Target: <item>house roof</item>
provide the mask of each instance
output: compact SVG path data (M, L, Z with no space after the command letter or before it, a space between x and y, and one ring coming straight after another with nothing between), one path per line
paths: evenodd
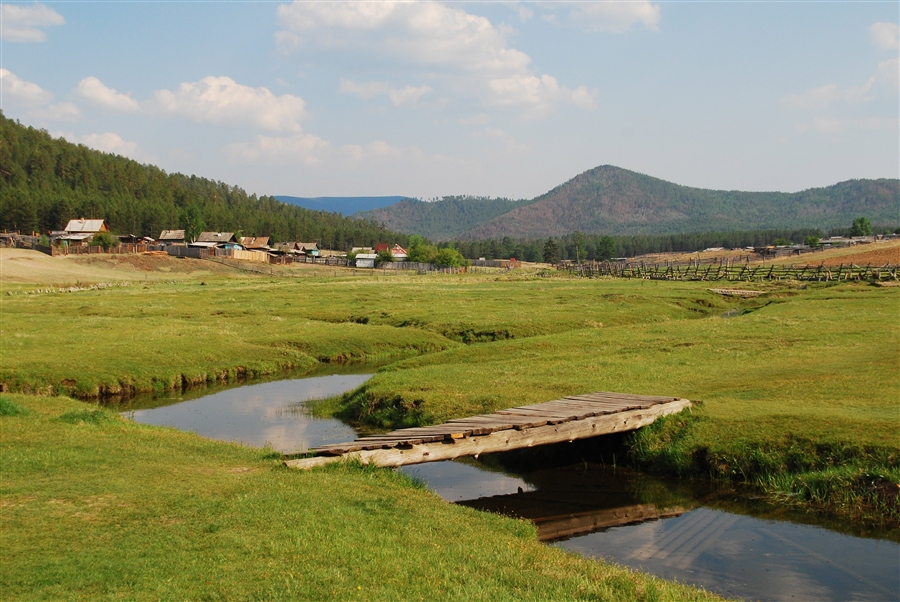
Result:
M185 240L185 230L163 230L159 236L158 240Z
M270 237L241 237L241 243L244 247L251 248L264 248L268 246Z
M301 250L318 250L317 243L313 242L299 242L295 244L297 244L297 248Z
M69 221L65 229L68 233L95 233L103 231L109 231L104 219L82 219L73 219Z
M237 242L237 241L233 232L202 232L198 237L196 242L212 242L216 243L225 242Z
M393 254L396 255L400 254L405 255L407 254L406 250L401 247L397 244L391 245L387 243L379 243L374 246L374 249L376 252L381 251L389 251Z

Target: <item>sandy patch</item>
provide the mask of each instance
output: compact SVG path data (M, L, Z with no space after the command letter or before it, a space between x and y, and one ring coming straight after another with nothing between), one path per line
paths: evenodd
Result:
M212 262L155 255L73 255L52 257L36 251L22 249L0 248L0 284L5 286L18 285L71 286L126 281L130 282L191 279L215 274L234 276L236 271Z

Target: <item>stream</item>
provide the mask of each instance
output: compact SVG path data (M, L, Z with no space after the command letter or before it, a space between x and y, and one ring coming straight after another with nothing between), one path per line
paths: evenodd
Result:
M631 470L587 462L528 471L506 469L499 463L487 458L406 466L399 470L421 481L445 500L485 511L497 512L534 521L541 541L586 556L606 559L666 578L700 586L724 596L758 600L897 600L900 596L900 545L875 532L871 538L846 532L846 525L827 524L813 513L793 514L761 505L752 493L697 483L651 477ZM119 405L119 410L137 422L183 429L208 438L233 441L286 453L300 452L319 445L355 440L355 429L337 420L312 417L305 402L337 395L361 386L372 374L337 368L338 373L151 397L136 397ZM372 370L371 366L358 366L355 371Z

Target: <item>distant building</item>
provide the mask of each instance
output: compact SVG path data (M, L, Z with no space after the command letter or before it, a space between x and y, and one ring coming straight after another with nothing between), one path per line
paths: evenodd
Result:
M299 242L296 243L298 251L303 254L310 257L317 257L319 254L319 249L317 243L311 242Z
M269 250L269 237L242 237L240 243L245 249L260 250Z
M65 231L52 238L53 240L83 243L87 243L96 234L100 232L109 232L109 228L103 219L89 219L81 218L70 220L66 226Z
M211 248L234 249L243 249L242 245L238 242L236 237L233 232L202 232L195 241L189 244L188 247Z
M66 233L71 234L88 234L92 235L101 232L107 232L110 230L103 219L89 219L81 218L79 219L73 219L69 221L65 229Z
M408 252L396 243L392 246L387 243L380 243L375 245L374 250L376 254L382 251L389 251L394 258L399 261L405 260L408 256Z
M185 246L185 230L163 230L159 236L158 241L161 244L168 245Z
M374 253L360 253L355 256L355 263L356 267L361 268L374 268L377 255Z

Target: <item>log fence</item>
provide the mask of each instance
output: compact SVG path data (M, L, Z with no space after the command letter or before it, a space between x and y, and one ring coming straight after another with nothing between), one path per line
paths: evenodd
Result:
M800 281L834 282L847 281L900 281L900 266L890 264L875 266L869 264L862 266L851 263L835 266L751 264L743 262L722 261L717 264L704 264L700 262L685 264L666 263L662 264L649 264L642 262L627 263L606 261L564 265L558 269L583 277L594 277L607 276L625 278L637 278L654 280L697 281L726 281L737 282L795 280Z

